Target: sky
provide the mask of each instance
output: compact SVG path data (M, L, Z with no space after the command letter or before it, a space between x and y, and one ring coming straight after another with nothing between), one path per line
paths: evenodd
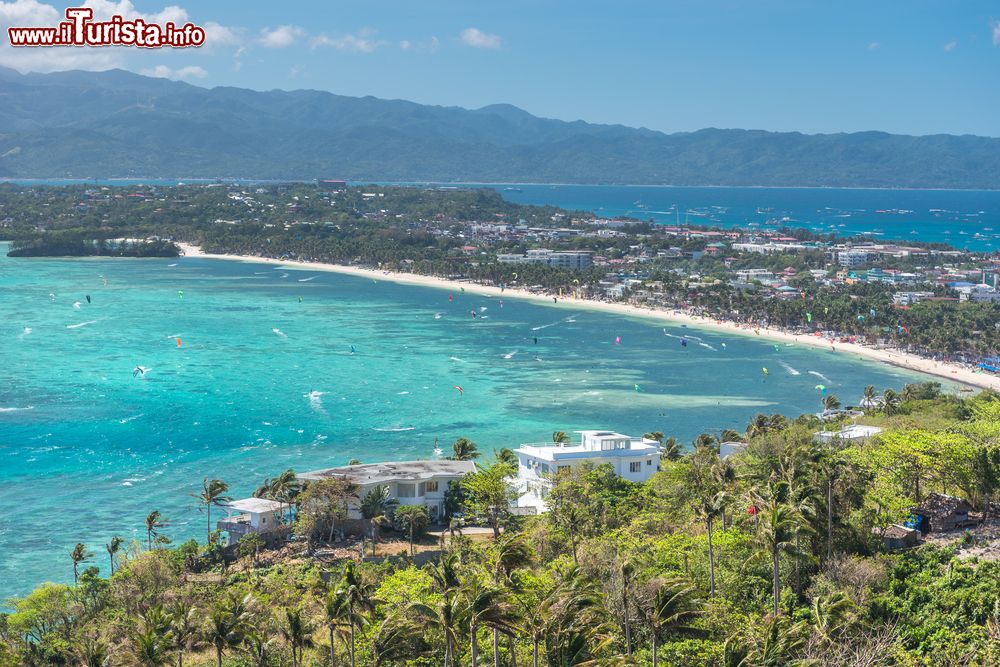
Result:
M587 0L355 0L264 2L225 0L176 5L150 0L86 0L98 17L115 14L203 26L208 34L205 46L197 49L78 48L14 49L7 42L7 26L55 25L67 6L32 0L0 1L0 65L26 71L121 68L148 75L180 79L199 86L233 86L260 90L309 88L353 96L370 96L468 108L508 102L541 117L627 125L671 132L713 127L821 133L873 130L910 134L950 133L1000 136L1000 3L974 0L839 1Z

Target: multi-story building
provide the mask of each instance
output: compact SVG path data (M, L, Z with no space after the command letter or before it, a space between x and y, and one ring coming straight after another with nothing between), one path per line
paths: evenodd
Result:
M577 270L588 268L593 265L593 253L586 251L555 251L542 249L528 250L525 254L507 253L498 254L497 259L499 263L526 264L544 264L550 266Z

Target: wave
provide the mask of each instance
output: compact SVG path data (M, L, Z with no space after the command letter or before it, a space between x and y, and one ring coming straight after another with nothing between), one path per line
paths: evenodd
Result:
M434 314L434 319L441 319L441 317L445 314L441 312L438 312Z
M30 335L33 331L34 330L30 327L25 327L22 332L18 337L19 340L23 340L25 336L26 336Z
M449 359L456 362L464 363L466 362L462 359L454 356L450 356Z
M308 282L313 280L317 278L319 276L312 276L307 278L299 279L298 282Z
M505 359L510 359L514 357L517 353L517 351L513 351L511 352L503 355L504 360Z
M72 306L73 308L79 310L81 307L81 302L77 301L72 304Z
M814 371L808 371L808 373L815 376L820 378L826 382L832 382L826 376L818 372Z
M67 325L66 328L69 329L75 329L87 326L93 324L97 322L97 320L89 321L72 325Z
M179 264L175 263L172 263L174 264L167 264L168 268L171 267L175 267Z
M790 375L797 376L801 375L800 371L795 369L788 364L784 362L779 362L780 364Z
M6 413L33 410L35 406L29 406L25 407L0 407L0 413Z
M287 335L277 328L272 328L272 332L278 336L278 337L283 339L287 339Z
M560 320L556 322L531 328L532 331L540 330L552 327L562 323L575 322L575 318L579 315L574 314Z
M372 427L372 430L380 432L402 432L415 430L416 427Z

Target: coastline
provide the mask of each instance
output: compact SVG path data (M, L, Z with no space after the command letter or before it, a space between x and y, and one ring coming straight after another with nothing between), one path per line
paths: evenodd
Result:
M711 319L674 310L662 310L621 303L611 303L567 296L559 298L558 304L632 317L686 325L696 328L807 346L834 351L840 354L854 355L857 359L874 361L973 387L1000 391L1000 376L983 373L964 365L947 362L939 362L896 350L874 348L854 343L832 343L826 338L793 333L774 329L755 330L730 322ZM182 250L182 256L279 265L319 271L330 272L377 280L384 280L400 284L464 291L485 296L517 298L553 305L552 296L536 294L523 289L488 286L411 273L393 272L334 264L293 260L282 260L252 256L204 253L199 247L184 243L176 243Z

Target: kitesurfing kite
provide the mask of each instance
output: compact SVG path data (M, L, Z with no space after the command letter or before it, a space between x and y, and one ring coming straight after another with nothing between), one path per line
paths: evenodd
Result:
M762 368L762 372L764 376L768 376L769 374L768 368L764 367Z
M461 386L457 385L455 385L454 388L455 389L459 391L460 395L464 396L464 390Z
M139 375L144 375L147 369L141 366L137 366L134 370L133 373L133 377L135 377Z
M619 345L621 341L620 340L620 336L616 336L615 343L617 345Z
M182 342L180 338L178 337L174 337L176 344L177 347L181 347L182 346Z
M89 305L91 302L91 297L90 295L86 295L86 299Z
M815 386L815 389L819 390L825 395L827 391L827 389L824 385L820 384Z

